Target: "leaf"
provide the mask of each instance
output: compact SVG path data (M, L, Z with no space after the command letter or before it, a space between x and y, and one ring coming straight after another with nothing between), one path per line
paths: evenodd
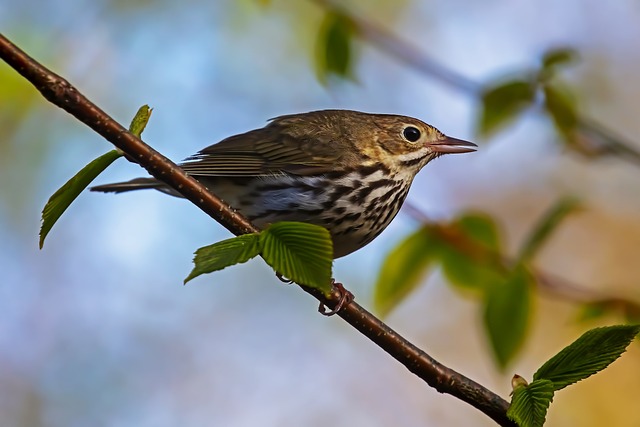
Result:
M348 16L332 11L326 13L325 17L321 25L317 43L316 56L316 71L319 81L325 85L330 75L335 75L342 78L350 77L353 62L352 57L352 44L355 27Z
M533 376L534 381L544 379L551 381L555 390L559 390L567 386L584 379L604 369L619 357L640 331L640 325L617 325L592 329L588 331L545 363Z
M114 161L123 155L117 150L112 150L95 159L83 168L52 195L46 204L42 212L42 222L39 235L39 247L42 249L45 239L53 226L70 205L87 186L103 171Z
M319 289L327 294L331 291L331 276L333 256L333 247L331 238L328 231L322 227L306 223L296 222L278 222L271 225L260 233L261 255L265 260L275 271L299 284Z
M439 250L444 274L452 284L465 289L479 289L483 290L504 281L505 275L500 260L500 238L497 226L490 216L479 213L467 213L454 221L442 237L442 243Z
M524 340L530 316L530 299L532 279L528 271L522 267L517 267L506 281L488 289L485 298L484 324L499 368L504 369L520 347Z
M129 127L129 131L136 136L140 137L146 127L152 113L153 109L146 105L142 105L138 110L136 114L131 122Z
M108 152L95 159L83 168L51 196L44 208L42 214L42 224L40 230L39 248L42 249L45 239L55 223L71 204L88 185L115 160L123 155L121 151L117 149ZM139 108L130 125L129 130L134 134L139 137L142 133L150 117L152 110L146 104Z
M553 383L547 380L536 380L530 384L516 387L513 392L511 403L507 411L507 416L521 427L540 427L544 424L549 406L553 399L554 392Z
M576 61L578 57L577 52L573 49L565 47L548 50L543 56L542 61L542 69L548 71L554 69L559 66L564 66Z
M184 280L185 284L197 276L221 270L229 266L246 262L260 253L260 241L258 232L239 236L228 239L200 248L195 252L194 263L194 267L190 274Z
M544 96L545 100L544 104L547 112L552 119L556 127L568 145L575 145L575 132L578 122L578 117L576 101L571 96L566 88L557 84L545 84L543 87Z
M503 83L497 86L485 88L482 95L482 108L479 120L479 133L483 136L488 136L494 133L509 122L515 119L518 114L533 103L535 96L535 87L531 82L516 80Z
M543 216L538 222L530 233L520 251L519 258L520 262L525 262L531 260L541 248L551 235L568 215L577 211L581 206L577 199L572 197L565 197L557 201Z
M432 268L437 254L439 242L432 236L432 229L423 227L398 244L389 254L383 263L374 292L374 303L377 310L384 316L390 312L398 305L416 288L427 271Z

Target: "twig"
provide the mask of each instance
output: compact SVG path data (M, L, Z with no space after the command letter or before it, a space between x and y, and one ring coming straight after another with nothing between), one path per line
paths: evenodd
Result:
M124 152L154 176L179 192L210 216L236 235L256 231L255 226L210 192L200 183L183 172L180 167L151 148L128 131L85 97L66 80L55 74L33 59L0 34L0 57L36 87L46 99L74 116ZM452 395L470 404L490 417L501 426L516 426L506 415L508 402L476 382L439 363L409 342L353 301L339 311L338 315L438 391ZM340 297L337 290L328 299L319 291L302 287L330 309L335 307Z
M362 39L386 54L393 57L426 76L434 78L453 89L479 99L483 90L482 85L443 65L398 37L393 33L376 24L353 13L342 3L332 0L311 0L325 9L335 11L347 17L357 30L355 33ZM613 155L626 160L640 166L640 151L631 143L618 136L613 132L589 118L578 115L576 129L576 142L584 154L592 156Z

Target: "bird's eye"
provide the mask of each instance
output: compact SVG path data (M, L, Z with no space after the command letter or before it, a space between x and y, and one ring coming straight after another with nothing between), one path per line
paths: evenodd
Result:
M403 135L406 140L410 142L415 142L419 140L421 136L421 133L419 129L413 126L407 126L403 131Z

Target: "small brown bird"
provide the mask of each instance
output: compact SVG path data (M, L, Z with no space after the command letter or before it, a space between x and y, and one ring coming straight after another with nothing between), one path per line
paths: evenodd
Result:
M333 239L335 259L364 247L385 229L402 206L415 175L430 161L444 154L473 152L476 144L448 137L435 128L415 118L397 115L373 114L344 110L324 110L278 117L263 128L232 136L202 150L180 165L183 169L260 227L279 221L299 221L319 225L328 229ZM139 178L131 181L93 187L92 191L117 192L152 188L180 197L176 191L153 178Z

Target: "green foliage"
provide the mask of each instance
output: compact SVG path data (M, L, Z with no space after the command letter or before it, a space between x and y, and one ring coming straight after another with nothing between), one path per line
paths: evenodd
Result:
M504 280L505 272L500 262L500 238L497 226L494 220L488 215L475 212L471 212L462 215L451 224L448 236L443 236L440 251L443 271L450 283L462 289L484 291L493 285Z
M545 102L544 103L545 109L552 119L560 134L569 145L574 144L575 132L578 122L578 118L577 105L575 100L570 94L567 88L558 84L546 84L543 88Z
M194 263L194 267L190 274L184 280L185 284L192 279L201 275L221 270L229 266L246 262L252 258L260 254L260 242L258 233L252 233L239 236L228 239L200 248L195 252Z
M310 224L298 222L279 222L271 225L260 234L261 255L265 260L275 271L299 284L319 289L327 294L331 292L331 270L333 258L333 247L331 238L328 231L322 227Z
M553 399L554 391L552 382L547 380L539 380L527 385L521 385L514 388L511 404L507 412L507 416L521 427L542 427L545 421L548 408Z
M541 427L544 423L547 411L555 392L565 387L588 377L606 368L622 354L631 342L640 332L640 325L617 325L592 329L587 332L548 361L534 374L532 383L528 384L518 376L514 377L514 388L511 404L507 412L508 417L517 422L520 427Z
M513 357L524 341L530 317L531 293L533 279L526 269L518 266L504 282L495 284L486 291L485 298L484 323L494 355L499 367L504 369L508 363Z
M606 327L596 328L588 331L579 338L548 361L534 374L533 379L538 380L543 379L553 382L554 390L558 390L588 377L604 369L619 357L640 331L640 325L617 325Z
M572 197L565 197L557 201L544 215L535 226L526 240L520 251L519 260L523 262L531 260L546 241L562 222L569 215L577 211L580 207L578 200Z
M321 83L326 84L331 74L341 78L350 78L353 64L353 38L355 31L355 27L349 17L334 11L329 11L325 15L318 37L316 52L316 71L318 78Z
M548 78L553 76L558 67L566 66L576 61L578 57L577 52L570 48L556 48L545 52L542 58L542 68L540 72L542 75Z
M482 105L481 114L479 120L479 131L481 135L486 136L493 134L502 127L512 121L526 108L532 105L535 97L535 87L531 82L524 80L514 80L486 87L482 95Z
M259 254L275 271L299 284L315 288L328 294L331 289L331 272L333 257L333 250L332 241L328 231L322 227L310 224L298 222L279 222L271 225L259 233L243 235L232 238L198 249L195 254L194 261L194 268L184 281L185 283L200 275L220 270L232 265L243 263Z
M434 236L432 228L424 227L408 237L392 250L383 263L374 292L374 303L376 308L383 316L387 314L404 300L417 286L424 275L433 267L436 258L439 243Z
M83 168L51 196L44 208L42 214L42 223L40 231L39 246L41 250L46 237L55 223L71 204L88 185L113 162L123 154L118 150L112 150L95 159ZM141 106L133 119L129 128L132 133L139 137L142 133L150 117L152 111L147 105Z

